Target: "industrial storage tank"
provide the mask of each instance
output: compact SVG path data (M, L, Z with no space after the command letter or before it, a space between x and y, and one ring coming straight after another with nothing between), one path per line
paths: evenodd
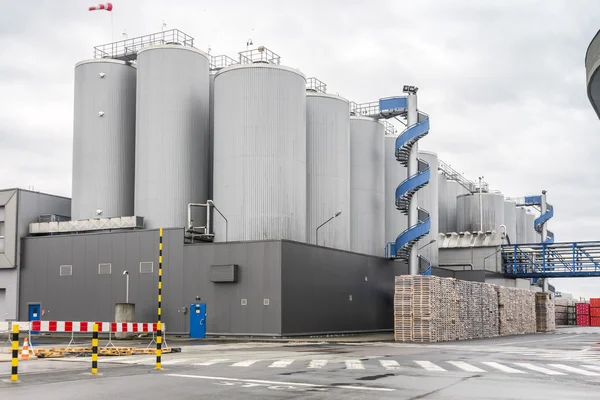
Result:
M481 230L481 214L480 197L481 195L483 210L483 232L492 231L501 232L500 225L504 224L504 196L500 193L476 193L474 194L460 195L457 199L457 227L460 232L476 232Z
M457 197L461 195L468 194L468 190L466 189L455 180L447 180L446 189L446 211L447 215L446 224L446 233L451 232L458 232L457 223Z
M214 82L217 71L210 71L209 78L209 141L208 164L208 198L212 200L213 194L213 170L214 138Z
M517 207L516 212L516 237L517 235L516 244L532 243L528 241L528 233L527 235L528 230L527 212L524 207Z
M228 220L228 237L226 238L226 225L222 218L215 216L215 241L272 240L286 239L305 242L307 238L306 225L306 77L295 69L267 63L254 63L227 67L217 72L214 89L214 160L213 193L215 204Z
M341 97L327 94L308 91L306 95L306 142L307 154L306 158L307 180L307 242L319 245L346 250L350 250L350 121L349 102ZM338 212L342 211L339 215L319 229L317 242L316 229L322 224Z
M517 240L517 225L516 204L514 201L504 200L504 224L506 227L506 232L509 240L511 244L515 244Z
M438 171L438 217L439 233L446 233L450 231L447 229L448 215L448 205L449 201L448 196L448 181L445 175Z
M534 222L536 218L536 215L532 213L532 212L528 210L527 213L527 233L528 243L540 243L541 241L542 240L538 240L537 232L535 230L534 226Z
M384 150L384 126L376 120L368 117L350 116L350 161L351 165L350 178L351 196L350 200L351 206L351 251L383 257L385 246L385 227Z
M126 62L108 59L99 59L80 62L75 67L72 196L71 218L75 220L101 217L133 216L134 211L135 122L136 92L136 69Z
M396 189L400 183L406 179L407 175L407 168L402 165L395 157L395 151L396 135L386 135L384 139L385 178L385 243L395 242L396 238L408 227L408 217L396 208Z
M160 45L143 48L139 51L137 61L138 74L137 95L135 210L136 215L145 217L145 228L174 227L184 227L187 223L187 207L189 203L205 203L208 197L209 137L209 60L206 54L194 48L175 45ZM203 225L205 212L199 210L193 221L195 226Z
M438 183L439 176L437 172L439 163L437 154L432 152L424 151L418 151L418 157L429 164L431 173L429 183L419 190L417 195L418 203L418 207L427 211L430 215L430 232L418 241L417 247L420 248L419 254L429 260L432 266L437 266L439 260L438 243L437 243L439 232L439 223L437 217L439 211L438 204Z

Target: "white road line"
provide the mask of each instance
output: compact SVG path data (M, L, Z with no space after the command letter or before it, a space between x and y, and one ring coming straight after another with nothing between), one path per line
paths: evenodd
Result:
M470 372L486 372L486 371L477 367L462 361L449 361L447 362L465 371Z
M204 362L199 363L195 363L192 365L201 366L208 366L219 363L225 362L229 360L230 359L215 359Z
M401 369L399 364L397 361L393 360L379 360L380 364L387 370L399 370Z
M515 374L526 374L527 372L515 369L496 362L483 362L481 363L491 367L499 370L503 372Z
M181 359L174 359L166 360L161 362L162 365L172 365L182 363L190 360L188 359L185 358Z
M582 365L582 367L583 367L594 370L595 371L600 371L600 366L590 365Z
M396 390L392 388L371 387L365 386L337 386L301 383L292 382L272 381L248 379L243 379L224 377L206 376L175 374L167 374L166 376L186 378L190 378L210 380L241 382L262 384L271 385L286 385L302 387L317 388L329 388L327 389L342 388L352 390L374 391L391 392Z
M566 374L562 372L556 371L546 368L529 363L515 363L515 365L534 371L542 373L548 375L566 375Z
M417 364L426 370L431 371L444 372L448 371L447 370L429 361L413 361Z
M248 367L261 360L244 360L246 361L242 361L232 364L231 365L231 366L236 367Z
M550 366L570 372L571 372L587 376L600 376L600 374L598 373L585 370L569 366L562 364L547 364Z
M294 360L280 360L274 362L267 367L272 368L284 368L288 366L294 362Z
M346 360L345 362L347 370L348 369L366 369L360 360Z
M323 368L328 362L328 360L311 360L308 366L308 368Z
M127 360L119 360L118 362L122 364L140 364L154 361L155 363L156 357L154 356L152 357L145 357L137 359Z

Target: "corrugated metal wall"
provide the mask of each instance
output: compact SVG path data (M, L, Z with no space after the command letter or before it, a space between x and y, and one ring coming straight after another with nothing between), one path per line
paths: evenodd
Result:
M516 207L516 237L517 235L516 243L520 244L523 243L528 243L527 224L527 213L525 207Z
M395 148L396 136L385 136L384 141L385 175L385 243L395 242L396 238L408 227L408 222L407 217L397 209L395 204L396 198L395 192L399 184L407 178L407 169L395 158Z
M475 194L458 196L457 200L457 225L459 233L464 231L471 232L481 231L481 219L479 193ZM501 232L500 226L504 223L504 196L499 193L482 193L483 202L483 231L492 231Z
M348 101L338 96L307 92L306 106L307 112L306 128L307 132L307 242L324 246L348 250L350 249L350 141L349 124L350 118ZM316 243L316 228L334 215L338 210L343 211L340 215L319 229L318 239L320 243Z
M516 207L516 203L512 201L504 200L504 224L506 227L506 231L509 238L512 244L516 243L517 237L517 222Z
M350 121L351 179L351 251L379 256L384 256L385 240L385 198L384 177L385 173L384 160L384 126L374 119L362 117L351 117Z
M439 196L438 189L438 181L439 177L438 172L438 157L436 153L424 151L419 151L418 157L429 163L431 173L429 183L416 193L418 203L418 207L422 208L429 212L431 224L429 233L419 240L416 248L422 248L417 252L429 260L432 266L437 266L439 258L438 251L438 241L439 230L438 213L439 205L438 200ZM432 239L436 241L431 243Z
M447 177L438 173L438 215L439 233L448 233L448 204L451 200L448 197L448 182Z
M187 47L170 45L145 48L138 55L137 121L136 146L135 214L145 218L145 228L172 227L182 227L186 225L187 215L187 204L191 202L205 203L208 195L209 141L209 62L207 56L198 50ZM193 225L204 225L204 213L199 209Z
M121 61L109 60L91 60L78 63L75 68L72 194L71 216L73 220L93 218L97 217L96 210L102 210L102 217L131 216L134 211L134 191L136 88L136 69Z
M224 68L216 75L214 93L214 160L213 195L216 206L228 217L228 240L252 240L285 239L306 242L306 79L301 73L290 68L267 64L249 64ZM225 241L225 223L220 217L215 216L215 241Z

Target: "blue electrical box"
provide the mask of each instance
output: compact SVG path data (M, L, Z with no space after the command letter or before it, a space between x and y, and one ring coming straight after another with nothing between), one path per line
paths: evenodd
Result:
M41 305L39 304L29 304L29 310L28 308L29 314L29 321L36 321L41 320ZM37 334L40 332L34 331L30 332L33 334Z
M206 338L206 304L190 304L190 329L189 338Z

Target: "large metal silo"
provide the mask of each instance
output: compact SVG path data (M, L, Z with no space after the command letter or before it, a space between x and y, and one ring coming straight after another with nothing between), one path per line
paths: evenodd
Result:
M537 232L535 230L534 226L534 222L537 216L528 210L527 213L527 228L526 232L527 232L528 243L540 243L541 240L538 240Z
M450 201L448 197L448 181L445 175L438 173L438 221L439 227L438 229L440 233L445 233L449 232L448 228L448 204Z
M259 240L286 239L305 242L307 238L306 223L306 78L299 71L279 65L256 63L231 66L223 69L216 74L214 90L214 160L213 195L215 204L228 220L228 240ZM222 218L215 216L215 240L226 241L226 226Z
M209 141L209 61L207 55L197 49L175 45L162 45L144 48L138 53L137 64L138 71L137 96L135 211L136 215L145 217L145 227L150 228L187 226L187 205L192 202L205 203L208 195ZM194 226L203 225L205 212L199 211L194 217Z
M458 196L457 201L457 227L460 232L475 232L481 230L481 204L483 209L483 231L492 231L501 232L500 225L504 224L504 196L499 193L477 193ZM480 203L480 195L483 201Z
M517 207L516 212L516 238L517 236L516 242L517 244L530 243L528 237L527 212L524 207Z
M72 192L72 203L71 216L73 220L103 217L132 216L134 211L135 120L136 94L136 69L125 62L105 59L79 62L75 68Z
M419 254L429 260L432 266L437 266L439 258L438 247L439 223L438 219L439 209L438 205L439 191L438 183L439 176L437 172L439 163L437 154L432 152L424 151L419 151L418 158L422 159L429 164L431 172L429 183L420 190L417 195L418 203L418 207L427 210L430 215L430 232L418 241Z
M446 209L447 217L446 228L447 232L459 232L457 224L457 197L469 193L464 187L454 180L448 180L446 185L447 195L447 202Z
M407 177L407 169L395 158L395 146L397 136L393 135L386 135L384 139L385 178L385 243L395 242L396 238L408 227L408 217L398 210L396 206L396 189L400 183L404 181Z
M359 253L383 256L385 247L385 214L384 163L384 126L374 119L365 117L354 116L350 117L350 158L351 168L350 172L351 200L351 250Z
M214 82L217 71L210 71L209 80L209 143L208 166L208 198L212 200L213 194L213 170L214 138Z
M350 250L350 138L349 125L350 117L348 101L338 96L314 92L306 92L306 139L307 155L306 159L307 179L307 242L340 249ZM339 211L343 212L319 229L317 243L316 229Z
M514 201L504 200L504 224L506 227L506 232L511 244L515 244L517 240L517 225L516 204Z

